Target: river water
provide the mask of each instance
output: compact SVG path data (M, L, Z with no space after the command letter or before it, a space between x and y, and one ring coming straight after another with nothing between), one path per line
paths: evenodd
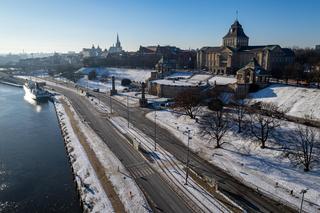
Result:
M51 102L37 104L25 98L23 89L0 84L0 212L81 212L76 192L66 154L55 111L54 106Z

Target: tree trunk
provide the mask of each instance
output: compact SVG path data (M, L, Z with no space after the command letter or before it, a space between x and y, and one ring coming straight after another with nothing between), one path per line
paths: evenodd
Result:
M238 126L238 133L241 133L242 132L241 125L241 121L239 119Z
M217 140L216 143L216 148L220 148L220 140Z

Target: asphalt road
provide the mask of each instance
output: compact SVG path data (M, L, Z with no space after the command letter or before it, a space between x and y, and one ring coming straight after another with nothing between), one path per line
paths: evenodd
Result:
M201 158L196 154L191 152L190 159L190 164L193 170L194 170L201 174L214 178L219 184L219 190L249 212L281 212L285 213L290 212L297 212L295 210L259 193L256 189L253 189L245 185L218 167L208 162ZM166 129L157 126L157 142L164 148L182 162L186 162L187 147ZM134 126L142 131L151 138L154 138L154 122L146 118L144 115L152 110L144 108L137 108L131 107L129 115L130 121ZM127 107L113 99L112 102L112 107L115 112L122 117L127 118ZM108 106L110 103L109 96L101 93L91 92Z
M144 158L127 142L125 138L118 133L116 131L112 125L107 119L103 118L99 112L93 107L85 97L78 95L71 91L63 89L59 87L50 86L67 97L75 109L81 116L102 139L116 156L120 159L125 167L129 169L136 165L140 165L142 164L149 169L153 169L146 163ZM191 211L187 206L184 200L181 199L168 185L160 176L158 173L154 172L143 177L135 178L136 182L145 194L150 204L153 208L154 212L169 212L186 213Z

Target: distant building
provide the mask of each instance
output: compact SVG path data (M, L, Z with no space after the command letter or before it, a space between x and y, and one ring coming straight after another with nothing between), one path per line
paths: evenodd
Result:
M108 52L106 49L102 51L102 50L99 46L99 44L97 48L96 49L94 45L93 44L91 48L83 48L83 49L80 53L82 57L83 58L87 58L102 57L106 57Z
M278 45L249 46L249 38L244 32L241 24L236 20L231 26L227 34L223 38L222 46L214 47L204 47L200 49L197 53L197 69L205 69L210 71L216 74L234 74L239 69L243 67L247 64L254 58L255 58L261 67L268 71L280 69L284 67L285 65L293 63L294 59L294 54L292 50L287 48L282 48Z
M192 50L183 50L177 47L173 46L162 46L158 45L156 46L140 46L139 50L137 51L137 55L138 55L155 64L158 63L156 69L158 69L159 65L163 66L163 62L166 61L165 64L168 64L169 60L170 62L170 69L193 69L195 68L196 60L196 51ZM163 61L158 61L161 60Z
M320 51L320 45L316 45L315 48L316 51Z
M148 93L155 96L169 98L174 98L180 93L187 91L199 92L199 93L210 87L209 83L209 79L213 76L209 75L194 75L193 73L189 72L172 72L171 75L167 76L163 79L149 80L148 83Z
M118 34L117 35L117 39L116 44L112 46L109 48L109 52L110 54L121 53L123 52L121 45L121 42L120 42Z

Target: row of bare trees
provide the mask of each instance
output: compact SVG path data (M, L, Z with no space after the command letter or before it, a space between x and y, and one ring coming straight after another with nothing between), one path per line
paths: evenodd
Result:
M223 143L223 139L230 129L236 125L238 129L238 134L244 134L248 133L259 141L261 149L267 148L266 143L274 131L281 126L281 122L284 118L285 112L280 110L277 106L271 103L258 103L248 106L242 99L234 100L233 104L226 106L215 96L208 104L209 111L200 115L201 98L199 93L192 91L188 91L178 95L175 100L175 104L173 107L192 119L197 119L201 132L209 138L209 142L215 142L216 148L220 148ZM299 164L303 165L305 171L309 171L312 163L316 159L315 146L320 144L320 137L314 128L307 126L299 126L294 131L292 138L286 139L294 141L294 146L290 148L289 155L296 160Z

